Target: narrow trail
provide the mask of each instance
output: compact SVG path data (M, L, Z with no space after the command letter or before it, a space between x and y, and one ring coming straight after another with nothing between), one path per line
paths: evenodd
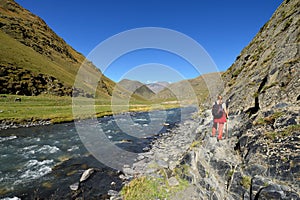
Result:
M183 191L181 191L173 195L171 199L174 200L186 199L190 200L207 199L235 199L228 193L232 182L231 172L233 175L236 166L242 164L240 157L234 150L237 138L233 137L217 141L216 137L211 137L211 127L212 116L210 115L210 111L206 111L202 123L198 127L196 131L197 133L196 140L201 142L198 146L191 148L188 153L191 158L186 161L186 164L190 164L191 168L189 173L193 175L192 183ZM232 119L228 129L229 133L238 121L236 119Z
M224 178L229 173L228 171L233 170L237 163L241 163L239 156L233 151L236 138L231 138L217 141L217 139L210 136L211 130L211 125L212 117L209 110L202 116L192 120L188 120L179 125L170 132L164 135L153 143L152 147L148 152L140 153L135 163L131 166L124 166L123 170L129 180L131 177L147 176L158 177L158 172L162 169L173 171L176 167L184 162L190 166L187 175L190 179L191 184L183 191L179 192L170 198L174 200L185 199L207 199L216 195L220 199L224 198L229 199L227 192L229 182ZM224 165L223 169L215 170L213 164ZM232 120L229 129L230 131L236 121ZM208 188L211 192L207 194L201 194L201 191L207 191ZM172 174L171 176L167 178L172 178Z

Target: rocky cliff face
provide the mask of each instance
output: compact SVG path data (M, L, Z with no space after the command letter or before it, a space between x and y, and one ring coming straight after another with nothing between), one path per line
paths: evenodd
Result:
M300 99L299 93L300 83L300 54L299 50L300 44L300 2L296 0L285 0L247 47L243 49L233 65L222 75L225 83L225 89L222 95L231 100L229 106L230 116L229 125L234 125L229 131L231 139L216 144L210 139L206 137L204 133L211 135L208 123L206 129L199 131L199 138L205 144L201 148L188 154L187 164L196 163L200 178L195 179L205 198L211 197L219 199L299 199L300 184L300 157L299 153L300 129L299 123ZM204 117L210 117L207 113ZM209 173L214 174L209 177Z
M284 1L280 7L275 12L270 20L266 23L248 46L242 50L241 54L237 58L235 62L223 75L225 81L226 87L224 94L233 101L231 108L232 112L242 111L248 113L252 118L262 113L276 107L284 102L289 105L299 105L299 90L300 82L299 77L300 73L299 69L300 57L299 47L300 37L300 1L291 0L289 1Z

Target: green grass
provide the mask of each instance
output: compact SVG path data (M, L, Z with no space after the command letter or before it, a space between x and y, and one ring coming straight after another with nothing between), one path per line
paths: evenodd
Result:
M73 85L74 80L76 72L74 69L78 69L79 63L75 68L74 64L56 63L52 61L48 58L36 52L32 49L13 39L6 34L0 31L0 39L1 43L0 48L0 56L1 64L5 65L9 64L10 65L15 65L29 70L36 74L41 73L48 74L57 78L62 81L68 85ZM63 68L68 65L70 67Z
M236 77L242 72L243 68L242 66L241 68L240 68L233 72L232 77Z
M84 57L77 52L73 52L72 56L77 58L77 62L70 61L70 60L57 52L51 49L51 56L42 55L31 48L14 39L0 30L0 65L4 66L14 66L28 70L33 74L37 75L42 74L55 77L65 86L72 87L76 78L78 71L83 63ZM90 77L91 80L98 80L102 73L90 62L86 62L85 67L81 67L81 72ZM105 83L107 89L99 87L98 86L97 91L99 95L107 98L110 91L114 86L114 82L102 75L101 81ZM79 88L83 89L87 92L92 91L94 92L94 88L88 83L84 82L84 84L80 84Z
M254 123L254 125L263 125L270 124L274 123L275 120L280 117L284 115L284 113L282 112L276 112L267 117L257 119Z
M233 175L234 175L234 170L229 170L231 171L228 171L227 177L228 175L228 180L231 180Z
M127 200L148 200L165 199L169 199L172 194L183 190L188 186L188 182L185 180L177 178L178 182L179 180L179 185L175 186L172 187L168 185L167 180L164 176L164 178L160 178L146 177L145 176L138 178L134 179L127 185L125 185L122 189L121 193L124 199Z
M291 125L286 127L282 130L277 132L270 131L266 131L264 134L267 139L274 140L278 138L281 138L286 137L291 135L295 132L299 132L300 130L300 125L298 124L294 125Z
M146 177L140 177L142 178L137 178L133 180L127 185L122 189L121 193L125 200L139 200L143 199L147 200L156 199L164 199L168 197L167 191L166 189L168 188L163 187L163 179L159 178L159 179L150 178Z
M247 176L243 176L241 181L241 185L247 189L249 189L251 185L251 177Z
M7 120L16 122L21 123L29 121L44 120L48 120L54 123L59 123L71 121L77 118L73 116L72 97L64 96L62 97L50 95L29 96L7 95L0 95L5 97L0 97L0 120ZM80 97L75 100L80 100L80 106L78 106L80 114L80 119L92 117L94 116L99 117L112 114L111 101L108 99L94 99L96 100ZM151 104L151 102L141 101L131 101L129 106L129 111L148 111L153 110L174 108L180 106L177 104L165 104L167 105L159 104ZM125 106L121 106L119 112L127 112L128 110ZM15 98L21 98L21 102L15 102Z
M192 149L200 146L201 144L202 146L202 141L198 140L195 140L191 143L190 148Z
M174 173L178 176L176 177L183 177L187 175L189 175L190 167L190 166L186 164L183 164L178 166L174 169Z
M300 132L300 124L295 124L297 125L291 125L289 126L283 131L285 135L292 134L290 133L296 132Z
M263 87L261 91L263 92L279 84L278 83L277 81L275 82L274 82L270 84Z

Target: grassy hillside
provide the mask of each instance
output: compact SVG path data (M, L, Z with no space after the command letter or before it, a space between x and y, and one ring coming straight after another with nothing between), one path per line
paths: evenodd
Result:
M220 83L221 79L220 78L220 73L212 73L208 74L202 75L196 78L182 81L170 84L163 90L158 93L154 98L155 100L162 101L175 101L181 99L188 102L193 103L198 102L198 104L202 104L207 98L211 97L215 97L218 92L219 88L222 83Z
M1 44L0 51L0 62L1 68L10 67L16 67L25 69L34 75L41 74L45 76L53 77L64 86L62 88L68 89L72 88L79 68L85 60L85 57L69 46L66 42L50 29L42 19L23 8L12 0L0 0L0 10L1 14L0 19L0 40ZM109 98L115 83L101 74L101 72L90 62L85 62L85 69L88 75L92 75L98 79L101 75L101 79L97 88L97 93L104 98ZM86 84L81 89L85 90L91 88L92 85ZM21 82L22 80L14 80ZM44 92L48 93L46 89Z

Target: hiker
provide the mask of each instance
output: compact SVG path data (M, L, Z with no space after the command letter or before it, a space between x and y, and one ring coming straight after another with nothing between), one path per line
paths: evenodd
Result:
M227 120L226 120L228 117L228 113L226 108L226 104L222 102L222 97L220 94L217 98L217 101L214 103L213 108L213 118L214 116L213 122L212 133L212 137L215 137L217 129L218 129L218 134L217 141L221 140L223 132L224 124Z

